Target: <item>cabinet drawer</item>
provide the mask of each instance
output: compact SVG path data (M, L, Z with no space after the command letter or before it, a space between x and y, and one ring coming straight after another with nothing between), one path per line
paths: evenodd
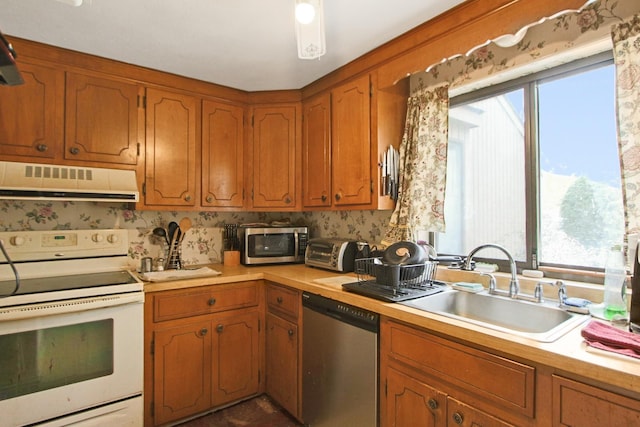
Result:
M595 387L558 376L552 375L553 387L553 426L575 426L584 425L607 426L625 426L640 425L640 401L623 396Z
M272 284L268 284L266 290L266 300L269 311L275 311L288 316L294 319L297 319L299 310L299 306L301 297L300 292L292 289Z
M386 336L390 357L438 379L446 382L515 413L534 417L535 368L482 351L440 338L420 330L389 321Z
M154 322L157 322L206 314L248 307L257 306L259 302L258 285L257 281L197 288L187 291L170 291L154 296Z

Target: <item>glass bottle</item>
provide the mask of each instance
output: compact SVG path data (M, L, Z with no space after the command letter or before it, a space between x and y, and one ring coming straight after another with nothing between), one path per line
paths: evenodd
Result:
M626 269L621 245L617 245L612 247L608 255L605 267L604 292L604 304L605 308L604 312L605 318L612 319L615 317L626 317L627 313L626 294Z

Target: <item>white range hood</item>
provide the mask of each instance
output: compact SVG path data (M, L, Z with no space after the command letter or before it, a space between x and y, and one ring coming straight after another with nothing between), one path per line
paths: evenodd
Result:
M114 169L81 167L43 164L0 161L0 199L55 200L78 201L127 202L137 202L139 198L135 171Z

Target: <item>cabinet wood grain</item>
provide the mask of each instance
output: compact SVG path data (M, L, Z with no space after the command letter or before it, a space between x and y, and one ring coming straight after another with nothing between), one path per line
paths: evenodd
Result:
M134 165L138 164L138 156L144 141L144 117L142 108L138 108L144 89L136 84L114 79L101 78L68 72L66 76L65 141L64 159L113 164Z
M244 208L244 107L207 100L204 99L202 117L202 196L201 205L207 207L232 208Z
M299 205L299 160L300 150L299 146L300 138L298 134L300 131L298 123L299 117L299 105L282 105L276 106L255 107L253 111L253 133L252 170L253 176L252 207L258 210L271 210L276 209L286 211L296 210Z
M180 93L156 89L146 89L146 152L144 205L158 208L163 207L194 207L198 199L198 194L196 189L197 179L200 173L200 165L197 157L200 137L199 132L199 101L196 97Z
M24 62L20 62L20 70L25 84L8 89L3 89L0 98L0 151L3 160L9 160L27 162L36 159L58 160L62 157L60 151L64 133L64 72L53 66L46 66Z

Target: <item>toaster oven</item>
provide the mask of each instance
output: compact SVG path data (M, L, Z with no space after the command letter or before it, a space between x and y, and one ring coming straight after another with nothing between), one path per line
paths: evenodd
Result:
M354 269L354 264L357 251L357 242L353 240L338 238L315 238L309 240L305 255L305 264L309 266L316 267L341 272L352 272Z

